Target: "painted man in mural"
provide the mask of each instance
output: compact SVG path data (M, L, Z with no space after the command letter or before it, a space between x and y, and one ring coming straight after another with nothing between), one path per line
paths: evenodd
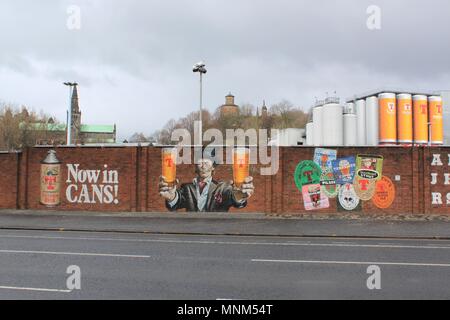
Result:
M226 182L213 180L213 175L215 168L215 163L210 159L201 159L196 166L196 176L191 183L182 184L179 188L177 183L172 187L165 181L165 177L161 176L159 184L159 193L165 199L167 208L171 211L175 211L179 209L184 209L188 211L213 212L227 212L231 207L238 208L243 208L247 205L247 201L252 195L254 191L253 177L246 177L240 189L235 186L232 181L228 183Z

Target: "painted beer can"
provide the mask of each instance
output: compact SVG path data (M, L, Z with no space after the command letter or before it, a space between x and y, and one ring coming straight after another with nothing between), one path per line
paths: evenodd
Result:
M57 159L55 150L49 150L45 159L41 163L40 188L40 203L45 206L52 207L56 206L60 204L61 175L61 162Z

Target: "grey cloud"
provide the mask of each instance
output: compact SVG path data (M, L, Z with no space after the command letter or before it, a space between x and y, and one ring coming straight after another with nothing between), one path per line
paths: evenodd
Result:
M164 121L194 110L197 104L197 79L190 70L191 64L203 58L207 63L209 72L205 81L205 103L212 111L223 102L223 96L231 90L239 101L257 104L264 99L274 103L284 98L307 108L314 98L336 90L343 97L376 87L389 86L424 89L445 89L450 87L449 1L443 0L375 0L314 1L310 0L227 0L130 1L108 0L70 0L59 1L5 0L0 3L0 35L4 49L0 51L0 69L3 73L28 75L31 81L44 77L46 81L77 80L81 83L80 94L91 101L83 101L86 106L104 101L108 108L97 106L89 115L95 121L104 119L104 112L108 112L108 119L115 118L108 110L114 110L124 136L136 130L148 132L161 126ZM374 3L382 9L382 30L372 32L366 28L366 8ZM66 28L67 6L73 4L81 6L82 26L81 31L70 31ZM122 106L127 101L134 102L125 110L145 115L137 122L128 118ZM11 89L7 98L21 100ZM50 105L49 110L55 110L61 106ZM154 112L158 112L159 118L155 121ZM156 110L173 110L172 113Z

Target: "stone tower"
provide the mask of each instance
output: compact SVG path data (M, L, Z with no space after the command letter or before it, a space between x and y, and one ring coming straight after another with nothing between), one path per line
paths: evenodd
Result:
M230 93L225 97L225 104L220 107L220 112L222 116L238 115L239 111L239 107L235 104L234 100L234 96Z

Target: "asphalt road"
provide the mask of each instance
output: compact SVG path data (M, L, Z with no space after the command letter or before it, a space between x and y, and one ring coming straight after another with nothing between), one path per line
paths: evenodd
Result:
M450 299L450 240L424 240L301 238L226 236L200 236L133 234L86 232L71 232L0 230L0 299L404 299ZM81 273L81 290L69 290L66 285L66 270L69 265L79 266ZM379 265L381 272L381 290L369 290L366 285L368 265Z

